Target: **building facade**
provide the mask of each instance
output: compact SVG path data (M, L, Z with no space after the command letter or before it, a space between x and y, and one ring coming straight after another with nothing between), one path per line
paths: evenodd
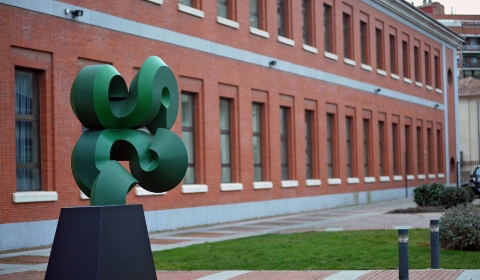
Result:
M151 194L137 186L127 197L127 204L143 204L149 231L154 231L306 211L405 197L415 187L425 183L455 183L457 179L456 163L459 156L457 79L452 78L456 70L456 49L463 39L404 1L383 0L311 1L281 0L277 1L133 0L102 2L87 0L23 0L0 0L1 101L0 130L1 145L0 232L0 250L51 244L61 207L86 206L90 203L76 186L70 170L70 153L83 129L71 110L69 94L72 83L81 68L88 65L112 64L129 84L147 56L160 56L176 74L181 99L178 119L172 130L182 136L189 153L189 167L183 184L165 194Z
M470 77L459 80L459 108L460 140L461 156L460 161L465 162L476 162L480 161L480 80Z
M457 57L459 70L457 74L460 79L469 77L480 78L480 15L470 15L452 14L446 15L444 12L444 7L438 2L431 2L419 7L417 7L461 36L465 39L464 43L459 47Z

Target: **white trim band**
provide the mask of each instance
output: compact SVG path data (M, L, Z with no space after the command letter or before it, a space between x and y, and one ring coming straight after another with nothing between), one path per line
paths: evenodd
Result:
M185 184L181 186L181 191L186 194L189 193L204 193L208 192L208 186L203 184Z
M407 175L407 181L410 181L415 179L414 175Z
M377 74L384 76L387 76L387 72L383 70L379 69L377 69Z
M161 5L163 4L163 0L147 0L147 1Z
M282 180L281 183L281 187L283 188L287 188L298 187L299 185L298 181L296 180Z
M55 191L25 191L23 192L19 192L13 193L13 202L16 203L39 202L58 201L58 193Z
M80 197L82 200L86 200L91 199L80 190Z
M445 178L445 175L442 173L438 173L440 174L437 174L437 176L440 180L441 179Z
M418 174L417 177L419 180L424 180L426 178L425 175L426 174Z
M405 83L412 84L412 80L408 78L405 78L403 79Z
M426 85L426 89L432 91L433 90L432 86Z
M262 181L258 182L254 182L253 184L253 188L256 189L272 189L273 187L273 183L271 182L265 181Z
M392 78L396 80L400 80L400 79L399 75L392 73L391 74L391 78Z
M223 191L239 191L243 190L243 184L241 183L221 183L220 186L220 190Z
M423 88L423 84L419 82L416 81L415 84L418 88L419 87Z
M431 179L435 179L436 177L436 175L434 174L428 174L428 178Z
M403 176L399 175L394 175L393 178L394 181L402 181L403 180Z
M348 58L344 58L344 63L351 66L356 66L356 62L355 61Z
M436 93L442 94L442 90L437 88L435 88Z
M372 71L372 66L368 65L362 63L361 65L361 69L368 71L372 72L370 71Z

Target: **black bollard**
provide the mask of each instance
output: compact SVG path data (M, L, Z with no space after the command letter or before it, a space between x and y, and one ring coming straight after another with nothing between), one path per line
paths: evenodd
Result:
M430 236L431 258L431 268L434 269L439 269L440 267L440 258L439 237L439 220L430 220Z
M398 229L398 245L399 267L399 279L402 280L408 280L409 278L409 274L408 253L408 229Z

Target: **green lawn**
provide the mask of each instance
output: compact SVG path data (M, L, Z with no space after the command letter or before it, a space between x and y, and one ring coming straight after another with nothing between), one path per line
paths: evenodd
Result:
M156 270L356 270L379 269L397 269L398 259L397 230L366 230L364 231L316 232L289 234L272 234L213 243L209 243L164 251L153 252ZM425 269L430 267L429 229L411 229L409 233L409 263L410 269ZM440 251L441 269L480 269L480 253L445 250Z

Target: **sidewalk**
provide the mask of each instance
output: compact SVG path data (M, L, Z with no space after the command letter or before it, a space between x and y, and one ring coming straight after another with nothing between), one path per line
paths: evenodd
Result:
M209 242L215 242L277 232L286 234L295 232L318 231L330 231L376 229L390 229L394 230L399 227L429 228L430 219L439 219L442 213L396 214L385 214L390 210L416 207L411 198L395 200L371 204L325 210L224 224L187 229L154 233L150 235L152 251L158 251L182 247ZM236 279L326 279L330 280L341 279L398 279L398 271L368 271L363 271L161 271L157 272L158 279L200 279L205 280ZM43 279L47 265L50 249L38 249L4 254L0 254L0 280L7 279ZM461 280L480 279L480 266L478 270L410 270L410 279L456 279Z

